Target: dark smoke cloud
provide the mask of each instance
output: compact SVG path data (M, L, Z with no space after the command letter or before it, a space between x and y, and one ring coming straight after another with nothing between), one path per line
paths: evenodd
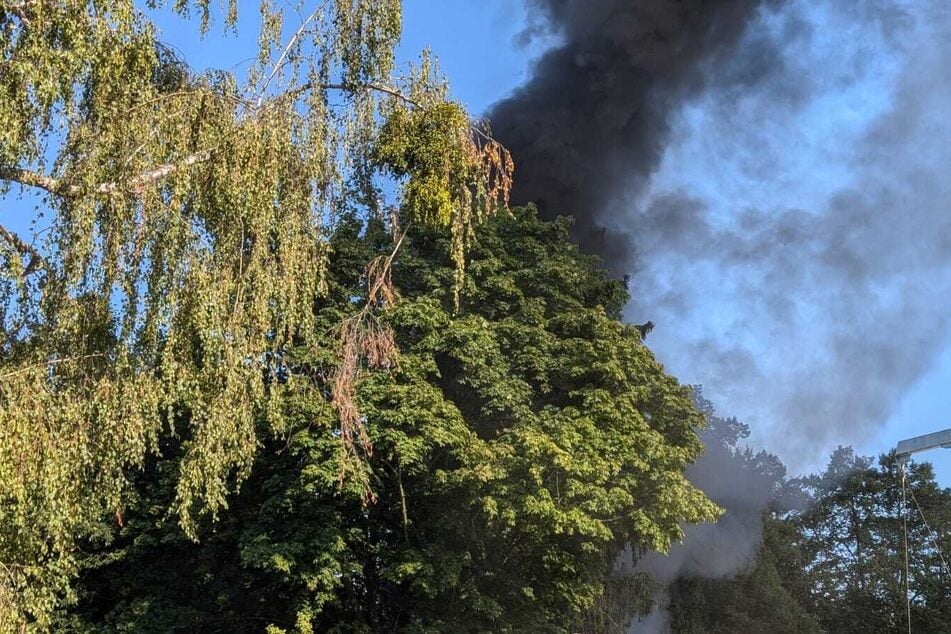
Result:
M532 79L488 113L496 135L512 149L517 165L515 200L538 202L544 216L574 215L578 242L601 255L616 274L631 274L631 320L657 322L649 342L670 370L686 382L702 383L719 408L751 423L754 441L776 452L796 470L818 467L833 444L868 442L912 384L928 371L949 339L951 277L951 11L944 0L788 1L527 0L535 21L524 37L553 32L562 40L537 62ZM740 495L721 525L691 528L684 545L651 566L658 575L727 576L742 567L758 544L760 493L731 488ZM705 491L735 480L713 454L690 475Z
M541 31L557 33L561 42L540 58L529 81L488 113L495 132L512 150L517 164L515 200L539 202L543 215L573 215L582 247L600 254L616 274L632 275L631 319L658 323L650 342L669 368L685 381L702 383L724 411L738 414L753 425L754 437L797 467L814 467L835 442L862 443L881 424L910 385L930 368L948 333L947 311L937 309L951 285L950 128L943 113L951 99L951 51L948 10L938 0L871 0L861 3L780 1L527 0L534 20L527 37ZM825 148L830 169L789 171L785 166L800 149L788 129L840 92L859 91L891 64L902 66L874 125L849 129L803 129L804 143ZM676 177L678 169L695 169L701 162L708 173L728 172L706 188L692 189L697 177ZM690 156L698 137L708 138L708 157Z
M513 199L519 203L536 202L544 215L573 215L576 237L585 248L599 253L616 273L628 273L632 243L624 228L605 229L604 218L618 202L618 192L641 192L659 162L670 133L670 118L679 103L715 82L735 86L756 82L764 74L770 72L778 57L768 40L756 40L757 54L744 63L729 59L763 0L528 0L533 23L525 37L541 31L552 31L562 38L562 44L551 49L536 63L532 79L509 98L495 105L488 115L496 135L508 145L519 167ZM729 60L729 71L716 74L708 71L723 66Z
M749 434L749 428L735 419L726 419L715 416L712 405L697 393L699 406L707 415L709 423L702 436L707 450L696 463L689 468L687 474L691 481L699 485L709 497L724 509L725 513L717 522L686 526L683 541L674 545L667 553L649 552L635 562L631 560L621 564L632 570L648 572L662 587L655 598L655 609L651 614L632 623L629 631L639 633L666 632L668 621L666 588L681 577L730 578L753 563L762 538L762 514L770 504L778 499L786 473L785 467L776 456L763 451L754 452L742 445Z

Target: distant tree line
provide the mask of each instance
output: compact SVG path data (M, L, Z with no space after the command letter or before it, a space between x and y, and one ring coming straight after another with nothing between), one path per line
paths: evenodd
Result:
M709 632L907 632L908 602L914 632L951 632L951 570L946 567L951 548L951 490L937 486L930 463L911 463L906 466L907 500L903 505L900 468L893 453L874 459L857 455L850 447L836 448L822 474L787 479L776 457L737 448L747 429L736 421L713 417L705 438L709 446L719 442L733 448L733 460L774 492L762 514L763 538L754 558L742 573L728 580L683 576L668 589L670 626L674 632L694 633ZM907 522L908 582L906 590L903 522Z

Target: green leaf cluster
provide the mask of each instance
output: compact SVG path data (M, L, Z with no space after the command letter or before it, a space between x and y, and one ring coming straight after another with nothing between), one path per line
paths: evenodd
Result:
M323 345L290 351L281 417L287 431L267 438L250 475L218 521L201 526L199 543L189 542L165 513L182 447L166 439L163 454L137 480L122 529L113 527L85 546L79 604L61 615L61 628L82 631L168 631L185 626L199 631L392 632L574 632L611 583L614 561L625 547L664 549L681 535L681 524L715 519L718 509L684 478L684 469L703 450L696 431L704 423L686 388L665 373L634 329L618 321L627 291L568 242L566 221L542 222L530 207L488 220L470 252L470 271L455 310L452 236L448 230L414 226L392 270L404 299L385 313L401 350L398 370L366 370L358 388L360 407L374 448L363 468L377 500L367 505L356 478L339 481L338 424L322 379L334 362ZM350 220L337 228L328 278L328 298L318 306L317 337L361 300L361 264L390 248L390 238L379 224Z
M394 109L385 120L375 148L375 159L398 177L407 177L401 206L414 221L445 226L450 224L456 208L454 193L468 187L470 155L465 145L459 143L459 137L467 138L471 133L468 116L458 104L442 103L431 107L412 110L401 108Z
M159 439L169 435L181 441L174 495L167 507L190 536L228 506L230 493L250 474L265 435L284 431L284 390L266 380L275 359L296 346L318 355L333 355L339 348L314 310L326 300L330 236L346 214L380 215L388 193L400 199L401 185L374 154L395 121L451 116L451 126L437 125L421 142L444 147L447 156L474 151L466 114L448 100L445 84L430 71L404 79L392 77L402 12L400 0L330 0L313 3L260 2L259 54L247 70L195 72L158 39L148 12L164 9L161 1L0 0L0 196L5 202L24 188L39 195L33 235L20 235L0 226L0 573L0 627L46 626L52 606L67 595L77 544L104 517L121 516L132 478L159 449ZM491 172L455 162L449 162L457 276L461 270L462 247L476 220L493 209ZM184 17L196 14L205 33L214 15L210 1L174 0L168 8ZM427 180L430 167L414 162L398 174L410 184ZM238 28L237 2L225 2L224 27ZM445 224L434 216L420 216L419 223ZM411 137L405 151L417 157ZM333 313L340 320L352 305Z

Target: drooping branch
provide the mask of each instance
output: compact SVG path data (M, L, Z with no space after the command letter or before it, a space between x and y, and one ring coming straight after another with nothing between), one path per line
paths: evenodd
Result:
M116 181L99 184L88 191L97 194L113 194L123 191L138 193L142 187L167 177L185 168L208 161L213 154L213 150L203 150L194 153L178 161L166 163L146 171L126 181ZM85 190L77 185L71 184L39 172L22 168L0 166L0 180L40 189L55 195L69 197L80 195ZM269 101L274 103L288 99L293 99L310 90L338 90L352 93L361 90L368 90L392 96L416 108L423 107L419 102L397 89L387 85L372 82L358 85L342 83L332 83L316 84L309 82L288 90ZM498 143L477 125L472 124L473 133L493 143ZM264 104L261 108L266 108L269 104Z
M391 272L393 263L403 243L408 229L400 229L395 212L392 217L392 233L395 243L389 255L376 257L366 266L367 290L366 302L358 312L343 320L337 329L339 361L331 376L331 402L339 417L341 446L339 478L342 484L348 468L348 458L361 452L367 455L372 455L372 445L366 431L363 418L357 404L357 383L363 361L371 368L393 367L397 362L399 352L392 328L374 317L373 308L395 304L398 300L398 294L392 282ZM376 498L368 486L363 492L368 502Z
M419 102L390 86L373 82L359 84L337 83L321 83L307 82L276 95L271 102L277 102L288 99L294 99L311 90L332 90L352 93L361 90L367 90L387 94L415 107L422 107ZM263 107L268 107L265 103Z
M321 4L303 20L300 26L287 43L278 59L275 63L271 72L267 78L259 92L257 100L257 107L260 107L264 99L267 89L271 82L283 66L283 62L287 57L295 43L299 40L306 28L326 6L326 1Z
M126 182L118 181L103 183L93 187L90 192L98 194L113 194L122 191L138 192L143 186L162 179L180 170L209 160L213 154L212 150L203 150L194 153L179 161L166 163L141 173ZM8 167L0 166L0 180L14 183L43 190L53 195L70 197L79 195L85 190L81 187L39 172L18 167ZM289 98L293 99L312 89L351 91L366 89L390 95L419 108L419 103L394 88L382 84L370 83L357 86L339 83L315 84L309 82L276 96L270 103L282 101ZM268 104L264 104L261 108L267 108Z

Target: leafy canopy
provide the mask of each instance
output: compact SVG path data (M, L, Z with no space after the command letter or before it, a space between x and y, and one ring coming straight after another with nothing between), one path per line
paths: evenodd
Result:
M512 167L504 150L482 132L477 133L428 62L403 79L394 76L394 47L400 35L400 0L329 0L300 6L263 1L258 56L246 74L218 71L197 74L155 39L155 28L132 0L1 0L0 5L0 194L6 201L21 189L40 194L40 214L31 237L0 226L0 624L44 623L74 570L75 540L107 513L121 523L130 478L168 433L183 440L170 508L189 535L196 535L200 518L226 509L228 492L249 476L263 436L288 432L280 413L286 391L264 380L274 359L291 346L365 354L364 348L321 340L313 308L326 296L328 265L335 259L327 241L345 213L382 214L387 191L396 190L408 222L451 227L457 264L474 222L505 202ZM207 0L175 0L172 9L185 17L197 11L204 32L215 18ZM231 0L223 17L226 28L237 28L237 2ZM343 386L338 412L353 407Z
M190 542L163 512L174 493L176 465L188 455L173 437L163 440L165 451L138 480L121 529L110 522L86 547L79 603L59 625L90 631L168 631L185 626L204 631L255 632L265 629L301 632L577 632L608 586L616 586L612 565L624 547L665 549L681 535L681 523L713 520L717 509L684 478L684 468L703 450L695 430L703 422L686 389L665 373L633 328L618 321L627 291L568 242L566 222L542 223L530 208L488 219L469 253L468 274L455 309L453 239L449 230L416 226L408 232L391 271L403 298L379 317L391 326L400 351L397 371L367 368L356 390L373 452L361 464L378 500L365 506L358 477L339 485L336 433L340 423L321 377L333 372L335 360L329 352L334 325L367 297L362 265L392 251L392 239L379 223L345 222L334 234L327 289L314 322L322 345L289 349L280 376L288 393L280 408L287 434L271 437L233 503L216 524L203 526L200 543Z

